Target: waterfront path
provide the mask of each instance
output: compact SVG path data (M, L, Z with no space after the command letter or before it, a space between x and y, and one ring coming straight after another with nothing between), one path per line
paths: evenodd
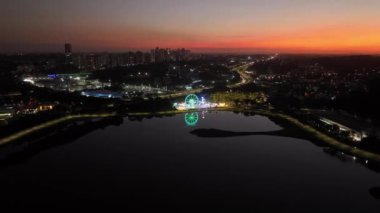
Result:
M104 113L100 114L88 114L70 115L50 121L46 122L30 128L21 131L13 134L4 138L0 139L0 146L10 143L19 139L27 136L31 134L46 128L53 127L53 126L67 122L84 119L105 118L115 116L115 114L113 113Z

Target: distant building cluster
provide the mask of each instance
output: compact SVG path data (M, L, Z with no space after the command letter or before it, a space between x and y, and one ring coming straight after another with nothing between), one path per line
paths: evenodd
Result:
M315 67L312 67L303 72L294 72L296 73L289 72L285 74L261 74L255 75L255 84L265 88L271 88L271 93L283 94L286 91L285 95L301 101L309 100L328 101L332 101L340 97L350 96L350 93L361 91L364 92L368 90L365 82L369 79L373 78L379 74L380 70L375 70L365 71L343 74L343 75L333 71L326 71L324 70L314 71ZM311 72L310 69L314 69Z
M152 50L151 49L152 62L156 62L157 63L161 62L174 61L185 61L189 60L191 51L183 48L181 49L163 49L158 47Z
M76 66L80 70L92 71L97 70L103 70L116 67L121 67L132 66L141 64L158 63L163 62L178 61L186 61L190 59L191 51L183 48L175 49L171 49L167 48L165 49L157 47L149 52L136 51L136 52L118 53L82 53L72 54L72 45L67 43L64 45L65 49L65 64L71 64Z
M142 64L147 64L152 63L152 58L150 53L144 53L139 51L137 52L132 52L116 54L115 53L109 54L111 53L91 53L75 54L73 57L73 64L80 70L92 71L97 70L105 70L110 68L132 66Z

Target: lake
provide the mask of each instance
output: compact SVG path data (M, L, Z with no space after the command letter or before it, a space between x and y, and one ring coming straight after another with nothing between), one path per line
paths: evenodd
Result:
M3 156L0 172L1 205L5 208L50 209L119 209L134 210L138 212L166 210L179 212L212 211L247 212L260 211L319 212L323 211L352 212L380 212L379 192L380 182L380 174L370 169L350 156L321 147L305 139L295 138L265 133L282 131L283 127L268 118L260 115L248 116L231 112L204 113L180 114L167 117L138 120L125 118L122 122L116 125L100 125L83 130L62 132L27 146L23 145L11 147L12 151L23 153L8 158ZM194 133L201 130L209 133L210 129L229 133L222 136L212 134L205 137Z

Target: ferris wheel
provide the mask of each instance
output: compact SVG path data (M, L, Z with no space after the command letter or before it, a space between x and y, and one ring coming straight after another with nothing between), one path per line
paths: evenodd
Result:
M200 103L200 101L197 95L193 94L188 95L185 99L185 104L187 109L193 109L197 107Z

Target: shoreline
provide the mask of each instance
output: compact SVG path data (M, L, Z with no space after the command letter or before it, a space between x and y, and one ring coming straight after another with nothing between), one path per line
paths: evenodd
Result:
M358 148L342 142L318 130L307 124L302 123L297 119L291 116L279 112L275 112L270 110L258 109L228 108L218 108L216 109L209 109L206 111L215 112L221 111L238 112L249 112L265 116L283 120L293 125L324 144L330 147L362 159L380 162L380 154ZM28 136L44 129L53 127L63 123L67 123L80 120L115 117L116 116L126 117L133 116L149 116L172 115L203 111L198 109L192 110L184 110L186 111L171 110L156 112L128 112L121 115L114 113L85 114L79 115L71 115L67 116L43 123L33 127L15 133L4 138L0 138L0 147Z
M23 130L0 139L0 147L11 143L17 140L28 136L34 133L42 130L48 128L64 123L68 123L73 121L89 119L93 118L102 118L113 117L117 115L114 113L103 113L101 114L90 114L70 115L66 116L46 122L27 129Z

